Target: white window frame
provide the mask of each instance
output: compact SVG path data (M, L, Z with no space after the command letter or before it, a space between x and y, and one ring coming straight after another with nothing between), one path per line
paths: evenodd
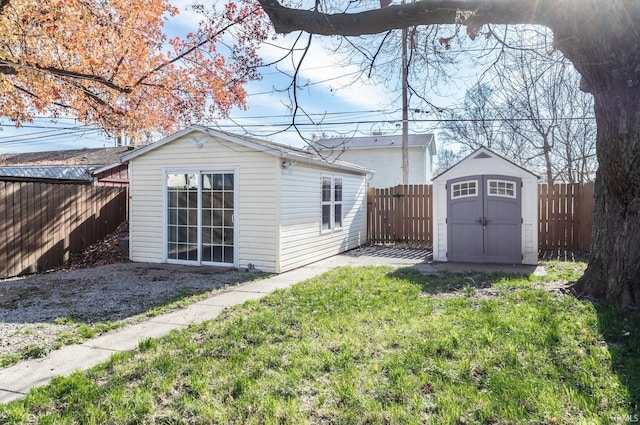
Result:
M333 207L332 209L333 187L333 180L332 176L322 175L320 184L321 188L320 201L321 201L320 220L320 228L323 233L329 232L333 229L332 221ZM329 199L325 200L325 181L329 180ZM328 221L325 228L325 215L324 213L325 207L329 207Z
M456 182L451 184L451 199L458 199L468 197L475 197L479 196L478 191L479 187L477 178L472 180L468 180ZM473 183L474 193L469 193L469 185ZM464 194L460 194L456 195L455 191L462 192L464 190L468 191ZM468 188L464 189L460 187L466 184ZM456 185L458 187L456 190Z
M336 231L342 230L344 226L344 179L342 176L330 175L323 174L325 175L321 175L320 184L320 201L321 206L320 211L320 229L321 233L330 233ZM330 184L330 200L324 200L324 186L325 180L329 180ZM328 227L325 228L325 224L323 212L327 205L329 208L329 217ZM336 200L336 181L340 181L340 200ZM340 205L340 221L337 226L336 213L336 206Z
M333 213L332 218L334 222L334 230L339 230L343 228L344 214L343 204L344 182L343 178L338 176L334 176L332 183L332 188L333 208L332 206ZM339 179L340 183L340 200L336 200L336 183ZM336 223L336 207L338 204L340 207L340 222L338 226Z
M234 202L233 209L234 213L232 217L233 222L234 256L233 266L238 268L239 260L239 245L238 241L239 235L238 229L239 193L239 167L233 167L223 166L215 167L208 166L206 167L177 167L163 168L163 195L162 199L163 217L163 261L166 263L192 265L203 265L228 266L233 263L219 263L202 261L201 255L202 237L202 223L200 219L201 215L202 201L202 188L200 187L202 174L217 173L228 173L234 175ZM198 239L197 243L199 252L197 261L174 259L170 259L168 255L168 207L169 203L168 196L168 188L167 175L176 174L195 174L198 182L198 199L197 203L198 217Z
M517 187L515 182L510 180L494 179L487 179L487 196L503 197L508 198L517 199ZM496 183L495 192L492 192L491 184ZM500 193L500 189L503 189L503 193ZM511 190L512 194L508 194L509 190ZM504 187L500 188L501 183Z

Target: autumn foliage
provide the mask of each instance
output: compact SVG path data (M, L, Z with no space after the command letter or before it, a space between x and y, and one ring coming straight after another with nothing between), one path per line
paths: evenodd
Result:
M246 0L225 4L216 11L195 5L194 10L203 18L197 31L182 38L168 39L164 31L165 20L180 12L165 0L0 0L0 115L8 117L19 125L37 114L58 115L74 115L84 122L97 125L112 133L123 131L134 136L145 130L170 132L185 124L227 114L233 106L244 107L246 96L243 84L259 77L256 68L261 63L256 54L256 46L268 36L268 25L259 6Z

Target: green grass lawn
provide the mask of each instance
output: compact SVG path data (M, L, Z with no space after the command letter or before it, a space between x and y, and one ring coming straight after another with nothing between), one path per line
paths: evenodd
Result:
M580 263L546 263L550 275L544 278L518 277L501 274L427 276L409 269L369 268L341 268L262 299L227 311L219 318L157 340L145 340L135 352L115 355L107 364L68 377L54 379L49 386L35 390L24 400L0 407L0 422L17 423L131 424L135 423L362 424L614 424L632 422L639 417L634 407L640 398L639 317L539 288L542 283L578 277L584 265Z

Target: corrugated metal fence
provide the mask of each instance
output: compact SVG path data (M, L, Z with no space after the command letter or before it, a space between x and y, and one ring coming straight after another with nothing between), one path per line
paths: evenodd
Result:
M28 182L0 182L0 279L49 269L63 264L72 254L80 252L92 243L103 238L117 228L126 218L127 189L67 184Z
M370 242L378 243L407 242L432 244L432 218L433 198L431 185L403 185L383 189L368 188L368 238ZM590 249L594 202L594 184L555 184L551 186L544 184L539 185L538 196L539 204L539 250L555 249L587 251Z

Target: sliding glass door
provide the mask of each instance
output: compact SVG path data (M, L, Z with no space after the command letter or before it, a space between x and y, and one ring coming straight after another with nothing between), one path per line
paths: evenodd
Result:
M202 219L202 262L234 263L234 175L230 173L207 173L202 175L202 206L200 215Z
M166 176L167 204L167 260L177 262L223 264L235 264L235 229L234 216L235 196L235 172L168 172Z

